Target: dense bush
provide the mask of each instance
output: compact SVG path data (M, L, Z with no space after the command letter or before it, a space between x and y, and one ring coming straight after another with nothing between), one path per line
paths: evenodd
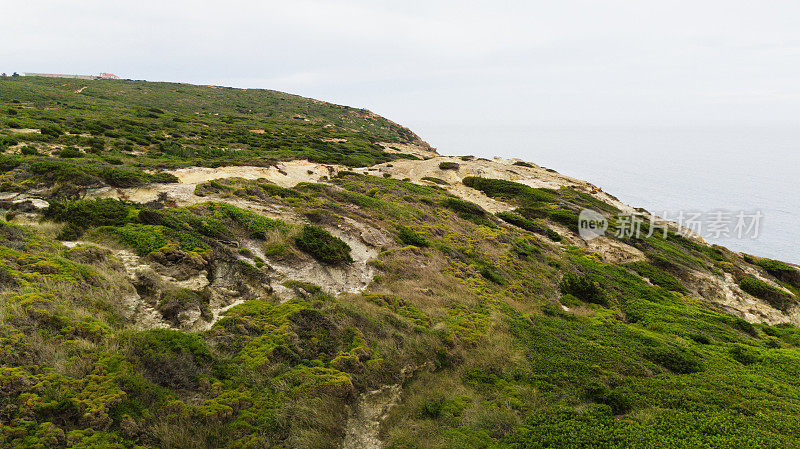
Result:
M562 239L561 235L544 225L533 221L511 212L502 212L497 214L498 217L509 223L531 232L544 235L554 241L561 241Z
M560 292L565 295L572 295L586 302L594 303L603 305L607 305L608 301L604 292L597 282L593 281L587 277L572 273L566 273L559 284Z
M78 148L72 147L66 147L61 149L56 153L59 157L64 158L77 158L82 156L82 152Z
M762 357L760 351L755 348L741 344L735 344L729 351L729 353L733 359L745 365L753 364L762 361Z
M754 262L757 265L779 280L790 284L800 288L800 270L782 262L769 259L760 259Z
M486 264L479 268L479 272L481 276L490 281L496 284L502 285L506 283L505 278L498 272L497 268L491 265Z
M531 206L523 206L516 209L515 210L516 213L528 219L541 219L548 218L549 214L549 210L545 208L541 207Z
M0 136L0 152L3 152L8 148L17 144L17 140L10 136Z
M134 168L125 168L93 163L80 163L72 161L49 159L36 159L27 166L30 172L43 181L50 183L55 182L72 184L78 186L87 186L104 182L112 186L121 188L138 186L150 183L170 183L179 182L176 177L168 173L158 173L150 174Z
M456 198L448 198L443 201L443 206L456 212L461 215L468 216L476 216L483 217L486 212L481 207L474 203Z
M98 199L94 200L60 201L53 202L42 212L45 218L58 222L65 222L83 228L98 226L121 226L132 220L135 209L133 206L125 202L113 199Z
M607 386L598 382L592 382L586 389L586 394L588 399L594 402L607 405L611 408L612 412L617 415L626 413L631 410L633 401L630 396L630 391L624 388L619 387L612 390Z
M698 357L685 349L674 347L657 347L655 348L650 348L644 351L644 357L651 361L664 367L676 373L683 374L689 374L701 371L703 370L703 365Z
M509 223L528 231L537 233L544 234L545 230L545 226L542 225L531 220L529 220L515 213L509 212L501 212L496 214L498 218L499 218Z
M199 335L170 329L154 329L136 334L132 340L133 344L133 354L139 361L151 381L163 387L183 389L196 387L201 375L209 373L212 367L213 357L209 348Z
M571 211L563 209L557 209L549 212L549 219L553 221L563 225L574 232L578 232L579 218L577 214Z
M439 185L448 185L450 184L446 181L439 178L427 176L421 178L422 180L432 182Z
M441 162L438 166L440 170L458 170L460 167L459 163L446 161L445 162Z
M555 201L556 197L552 192L545 189L539 189L530 187L526 185L506 180L477 177L467 177L463 179L463 183L467 186L481 191L488 196L495 198L516 199L525 203L534 202L551 202Z
M38 150L33 146L31 145L27 145L22 148L21 147L20 153L23 155L36 155L38 154Z
M405 226L400 226L398 229L398 239L403 243L407 245L413 245L419 247L427 247L431 244L426 238L417 232L410 228Z
M299 249L309 254L321 262L328 264L336 264L344 262L352 262L353 260L350 254L351 248L345 242L326 231L316 226L306 225L295 239L295 243Z
M686 293L687 289L673 276L650 264L645 262L635 262L624 265L631 269L641 276L649 279L654 284L669 290L682 293Z
M751 295L764 300L774 307L781 310L786 310L790 305L795 303L795 299L787 293L774 286L754 277L746 276L739 280L739 285L742 290Z

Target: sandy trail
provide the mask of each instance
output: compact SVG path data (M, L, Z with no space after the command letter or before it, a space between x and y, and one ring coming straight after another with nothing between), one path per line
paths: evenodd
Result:
M240 178L249 180L264 179L283 187L292 187L301 182L319 182L327 180L343 167L312 163L305 160L281 162L275 166L266 167L252 166L230 166L214 168L204 167L191 167L165 171L177 177L179 182L175 184L153 184L141 187L124 189L107 187L91 190L85 196L89 198L114 198L143 203L157 200L160 194L165 194L180 207L208 201L214 198L195 195L197 185L210 181L229 178ZM264 213L279 213L282 211L266 208L265 206L242 199L225 198L224 201L241 207Z
M241 178L250 180L257 179L266 179L282 187L292 187L301 182L318 182L331 176L344 167L313 163L305 160L294 160L267 167L249 166L229 166L213 168L203 167L192 167L179 169L167 172L176 176L182 184L198 184L216 179L229 178Z
M358 398L357 402L350 410L344 439L342 445L342 449L379 449L383 446L379 438L380 425L388 414L391 408L399 402L402 391L401 384L386 385L380 389L363 393Z

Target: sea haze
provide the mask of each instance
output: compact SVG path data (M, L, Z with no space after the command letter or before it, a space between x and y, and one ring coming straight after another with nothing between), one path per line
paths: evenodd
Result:
M720 209L731 213L761 211L762 215L759 237L740 239L735 236L717 238L702 231L707 240L735 250L800 264L800 250L797 243L800 235L800 197L796 181L800 160L800 129L774 126L640 127L530 126L503 126L419 124L423 135L442 154L471 154L484 157L518 157L558 171L569 176L590 181L629 204L662 215L666 210L672 218L680 211L709 213Z

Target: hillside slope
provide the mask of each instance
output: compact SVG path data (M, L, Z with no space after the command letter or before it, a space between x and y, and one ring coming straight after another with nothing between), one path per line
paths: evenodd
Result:
M586 242L578 235L578 213L588 208L609 219L612 231L622 226L615 216L636 211L597 187L524 161L439 156L410 131L366 112L278 93L162 83L0 78L0 205L5 215L0 228L0 447L294 448L800 447L800 308L800 272L792 265L730 251L670 228L649 236L604 236Z

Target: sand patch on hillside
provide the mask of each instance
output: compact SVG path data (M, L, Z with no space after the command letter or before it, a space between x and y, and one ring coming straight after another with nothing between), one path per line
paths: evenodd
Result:
M166 172L174 175L179 179L181 184L197 184L217 179L230 178L236 177L246 179L266 179L283 187L292 187L300 182L318 182L323 178L327 179L343 167L313 163L306 160L295 160L286 162L281 162L276 165L267 167L247 166L229 166L212 168L206 167L191 167L174 170Z

